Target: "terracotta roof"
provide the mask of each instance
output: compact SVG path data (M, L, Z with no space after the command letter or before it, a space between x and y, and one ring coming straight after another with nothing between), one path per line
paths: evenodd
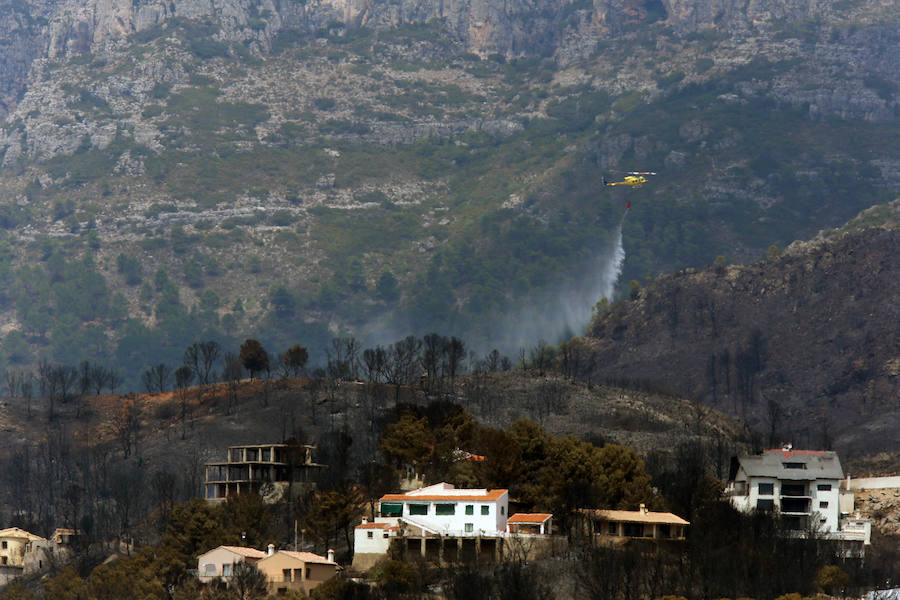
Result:
M223 545L221 547L248 558L262 558L266 556L266 552L258 550L253 548L236 546Z
M499 489L495 490L488 490L483 493L467 495L443 494L411 495L409 493L403 494L387 494L379 499L383 502L391 502L439 501L460 502L491 502L499 499L509 491L505 489Z
M373 523L363 523L355 527L358 529L387 529L393 526L389 523L377 523L371 522Z
M46 540L45 538L36 535L17 527L11 527L1 530L0 531L0 538L22 538L32 541Z
M523 523L540 524L552 518L552 514L548 513L517 513L508 518L507 523Z
M309 552L303 552L283 550L280 550L271 556L279 554L283 554L305 563L309 563L333 565L337 565L337 563L330 561L325 557Z
M689 522L672 513L666 512L652 512L613 510L591 509L584 509L583 512L595 516L600 517L609 521L622 522L651 523L662 524L689 525Z

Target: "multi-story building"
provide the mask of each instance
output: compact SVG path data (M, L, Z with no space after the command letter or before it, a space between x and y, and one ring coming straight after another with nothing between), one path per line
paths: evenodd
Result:
M811 524L823 532L839 530L840 516L840 484L843 477L843 470L835 452L825 451L793 450L789 445L779 450L768 450L760 454L740 457L733 467L726 491L735 507L746 512L751 510L776 511L797 529L808 529Z
M743 456L733 461L726 493L735 507L744 512L755 510L776 512L783 517L790 528L796 531L813 531L825 538L868 545L870 527L860 518L852 519L841 511L842 495L840 487L844 475L837 453L829 451L794 450L789 444L781 449L768 450L756 455Z
M204 489L206 499L212 502L223 501L232 495L251 493L260 493L267 485L269 490L282 494L293 484L293 494L299 494L310 484L316 471L326 466L315 463L311 457L315 446L280 443L230 446L227 451L227 461L205 463L206 473Z

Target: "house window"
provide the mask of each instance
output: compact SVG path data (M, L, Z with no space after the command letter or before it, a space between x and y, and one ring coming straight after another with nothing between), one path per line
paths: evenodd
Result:
M806 463L800 462L784 462L782 466L786 469L807 469Z
M222 572L223 576L228 577L232 576L232 564L226 564L223 564Z
M443 503L441 504L436 504L436 509L435 514L441 516L455 515L455 504L449 503Z
M828 508L829 504L827 501L820 501L819 504L819 508Z
M389 537L389 533L387 532L383 532L383 538L387 539Z
M403 511L403 507L402 503L382 502L380 511L382 517L397 517L402 516Z
M666 524L661 524L659 527L659 534L661 538L668 538L672 537L671 534L671 529L670 525Z
M367 538L369 539L373 539L374 537L374 532L370 531L368 532L367 533Z
M261 451L262 461L265 462L270 462L271 460L271 450L269 449L264 449Z
M481 508L481 515L489 515L490 513L490 506L488 505L482 505Z
M832 487L831 484L818 484L817 486L817 490L820 491L831 491Z
M762 511L770 511L774 509L774 499L757 499L757 510Z
M465 508L465 514L468 515L473 515L474 513L474 506L472 505L466 505Z
M805 484L801 483L793 483L789 484L787 483L783 483L781 489L781 496L797 496L799 497L806 496L806 488Z
M2 541L2 549L7 549L7 541Z
M613 536L618 534L618 531L617 524L613 522L609 522L608 525L608 534Z
M465 523L464 527L464 531L467 533L471 533L474 531L474 527L472 523Z
M204 564L203 573L206 575L210 576L215 575L216 571L216 569L215 564L210 563L206 563Z
M624 523L624 535L628 537L643 537L644 533L644 529L643 524L639 523Z
M758 495L774 495L774 483L758 483Z
M505 515L505 508L506 507L502 506L500 508L501 515Z
M305 577L306 579L310 579L311 569L310 567L306 567L305 572Z
M409 515L428 515L428 504L419 504L409 503Z
M291 576L291 569L283 569L282 571L283 577L283 581L288 582L292 581Z

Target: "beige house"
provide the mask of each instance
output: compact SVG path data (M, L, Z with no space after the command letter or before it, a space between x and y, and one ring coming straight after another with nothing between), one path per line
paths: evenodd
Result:
M33 543L48 543L45 538L38 536L17 527L13 527L0 530L0 586L5 585L23 574L28 550Z
M288 589L300 591L306 594L324 582L334 577L340 568L334 560L333 550L329 550L327 558L313 553L281 550L276 552L271 546L269 555L259 561L256 566L266 577L270 592L276 594L284 594Z
M590 530L600 543L615 544L623 544L636 539L657 541L670 540L684 540L689 522L672 513L666 512L653 512L648 510L645 505L641 503L639 511L606 510L598 509L585 509L581 511L591 524Z
M219 579L228 583L233 575L235 565L241 563L255 565L266 556L265 552L248 547L232 546L223 545L213 549L199 556L197 575L199 580L203 583L209 583L214 580Z

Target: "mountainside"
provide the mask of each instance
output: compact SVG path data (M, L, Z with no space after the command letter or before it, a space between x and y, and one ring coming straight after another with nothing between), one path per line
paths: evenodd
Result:
M850 230L792 246L768 260L744 266L717 266L700 270L689 269L654 281L595 320L588 336L598 356L596 376L613 379L640 376L668 384L728 413L742 416L753 428L766 433L770 444L792 441L796 447L834 447L848 458L876 450L896 449L900 419L900 254L900 228L895 225Z
M320 363L331 335L350 332L375 344L430 330L462 336L479 353L498 347L509 354L542 338L553 342L583 327L598 296L613 296L619 271L624 281L711 262L720 254L740 262L757 259L771 244L784 245L838 224L900 191L897 104L900 75L900 16L894 6L870 0L820 4L804 1L727 2L372 1L72 2L2 0L0 31L0 249L0 358L7 368L27 368L42 356L58 362L101 361L120 367L132 388L146 365L177 362L188 343L205 337L232 341L253 335L274 351L302 341ZM660 172L644 189L603 188L602 178L635 169ZM512 333L522 322L535 323L523 334Z

